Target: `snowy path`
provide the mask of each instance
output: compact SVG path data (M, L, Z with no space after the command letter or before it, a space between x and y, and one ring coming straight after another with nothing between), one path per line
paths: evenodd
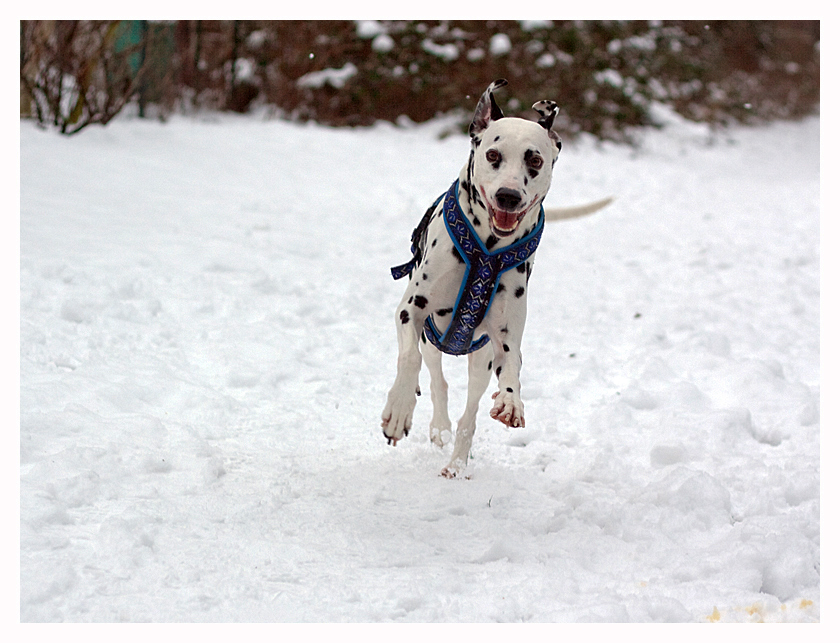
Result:
M617 203L592 217L554 224L545 233L531 281L522 377L529 427L511 432L489 418L489 394L480 412L470 481L436 477L448 457L426 442L430 400L421 396L411 437L390 449L381 436L378 417L395 369L396 347L392 318L403 285L390 280L388 268L407 259L410 232L429 203L455 176L469 151L465 137L435 138L441 124L339 131L226 116L206 121L177 118L165 125L126 119L66 139L21 123L21 404L20 459L21 621L597 621L818 620L820 612L819 405L819 120L734 131L708 145L705 127L679 122L647 135L639 151L585 141L563 147L547 205L571 205L615 194ZM455 418L465 397L465 363L446 361Z

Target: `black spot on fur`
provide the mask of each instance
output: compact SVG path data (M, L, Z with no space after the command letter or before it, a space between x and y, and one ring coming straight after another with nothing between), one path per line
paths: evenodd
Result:
M507 334L509 331L507 327L502 327L504 328L500 329L500 333Z
M453 308L449 307L451 308L443 308L436 311L436 314L440 316L444 316L453 312Z
M485 242L485 245L488 250L490 250L498 243L499 239L494 235L490 235Z
M422 274L422 279L425 280L429 279L428 278L428 275L425 273Z
M409 299L407 301L408 304L411 304L413 300L413 296L411 297L409 297Z
M437 243L437 239L434 239L432 242L431 247L435 247L436 243Z
M513 389L509 387L508 388L507 386L506 391L512 393L513 391Z
M415 298L414 305L420 309L424 309L428 302L427 298L421 295L417 295Z
M453 255L461 264L465 263L458 250L455 246L453 246L451 251Z
M510 349L508 345L507 344L503 344L503 349L505 352L509 352Z
M427 343L427 339L426 338L425 333L421 333L421 340L423 344Z
M484 209L486 209L480 196L479 191L475 185L472 185L471 188L470 201L474 202Z
M519 286L515 292L515 297L519 298L523 296L525 292L525 288L523 286Z
M527 284L529 280L532 272L532 266L530 262L526 262L526 267L527 271L526 278L526 282Z
M503 283L499 283L498 287L497 288L497 293L503 292L505 290L505 286Z
M472 221L474 226L480 226L480 221L477 217L473 216L473 221Z
M492 366L493 364L492 360L491 360L488 365L488 370L492 370Z
M531 159L540 156L531 150L526 150L524 154L524 158L525 162L528 167L528 173L531 178L535 178L539 175L539 170L531 165ZM541 164L541 157L538 163Z
M496 373L497 377L499 377L502 370L502 367L500 366L496 369Z
M407 310L402 310L400 313L400 317L401 323L405 324L409 322L410 318L409 314Z
M525 263L521 263L523 264L518 265L516 269L519 273L525 273L527 269Z

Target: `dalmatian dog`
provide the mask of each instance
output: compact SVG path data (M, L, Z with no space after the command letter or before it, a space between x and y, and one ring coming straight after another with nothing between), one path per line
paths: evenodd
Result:
M538 122L504 116L494 98L494 92L508 83L502 79L491 83L478 102L470 128L471 148L468 160L450 189L428 209L412 236L413 261L391 270L395 279L408 276L409 283L396 311L398 342L397 374L381 416L383 434L391 446L409 434L419 388L419 372L424 361L429 371L433 414L430 424L430 440L442 448L451 438L451 423L448 412L448 386L442 371L442 352L468 356L468 390L466 408L458 423L451 460L440 474L448 478L464 475L474 434L479 403L494 373L499 383L489 415L508 427L525 427L524 408L520 393L521 345L526 319L526 298L533 257L545 221L583 215L605 206L610 199L586 206L547 211L541 207L550 187L553 167L561 148L561 140L551 128L559 107L552 101L538 101L533 107L539 115Z

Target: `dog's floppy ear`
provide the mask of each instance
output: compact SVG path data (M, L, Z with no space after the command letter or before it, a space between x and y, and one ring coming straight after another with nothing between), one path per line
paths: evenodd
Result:
M493 96L493 92L498 89L507 85L509 83L504 79L498 79L489 85L481 97L477 105L474 117L469 130L471 136L475 136L481 133L488 127L491 121L498 120L505 116L495 101Z
M531 107L541 115L537 123L545 128L550 138L554 141L559 151L561 148L561 141L557 133L552 130L554 120L559 110L558 105L553 101L543 100L537 102Z

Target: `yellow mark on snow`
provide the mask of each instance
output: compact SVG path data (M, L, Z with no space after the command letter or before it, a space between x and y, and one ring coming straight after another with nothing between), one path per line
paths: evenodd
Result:
M762 611L763 607L758 603L756 603L744 610L751 616Z
M814 600L803 598L793 600L787 604L781 602L776 609L773 605L768 606L762 602L757 602L749 606L725 608L723 613L715 606L711 615L704 617L707 621L715 623L724 620L728 622L733 616L737 620L742 620L737 613L747 614L749 622L760 623L768 619L774 622L781 620L786 621L790 618L796 621L803 619L809 620L810 614L800 616L792 614L785 616L788 610L806 610L814 605Z

